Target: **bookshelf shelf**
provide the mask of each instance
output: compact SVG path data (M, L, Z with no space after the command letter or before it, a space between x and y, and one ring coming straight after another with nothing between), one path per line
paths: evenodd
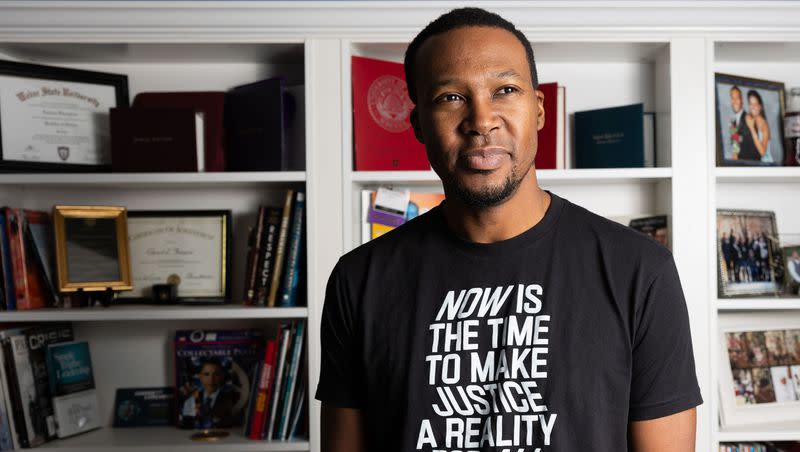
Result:
M734 183L739 182L796 183L800 183L800 167L719 167L715 169L717 182Z
M638 181L642 182L663 180L672 178L672 168L613 168L609 169L579 169L557 170L537 170L538 181L553 183L610 183ZM362 184L399 183L411 185L439 183L439 177L432 171L351 171L350 176L352 182Z
M255 441L247 439L238 430L232 431L230 436L219 441L205 442L199 442L190 440L191 430L182 430L172 427L124 428L111 428L107 427L75 437L49 442L39 447L40 449L53 450L64 452L89 452L93 451L136 452L156 450L161 451L182 452L230 450L245 452L257 452L309 451L309 443L305 441Z
M78 187L82 186L140 187L167 186L249 186L267 183L281 183L304 182L306 178L306 173L302 171L277 172L217 172L195 173L54 173L0 174L0 185L61 186Z
M191 320L214 319L224 320L247 319L279 319L302 318L308 317L308 308L304 307L286 308L270 308L235 305L203 306L172 306L166 307L150 305L142 306L119 305L106 308L99 307L87 308L59 309L55 308L21 311L4 312L0 313L0 322L43 322L66 321L104 321Z
M744 427L719 429L718 440L723 442L782 441L800 441L800 422L785 422L787 423L773 424L755 425Z
M800 298L796 297L785 297L783 298L747 298L725 299L718 299L716 303L718 311L722 312L727 311L747 311L751 310L755 311L762 310L800 310Z

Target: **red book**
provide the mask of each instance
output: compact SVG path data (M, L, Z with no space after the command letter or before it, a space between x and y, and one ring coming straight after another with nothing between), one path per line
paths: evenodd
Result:
M544 95L545 125L538 133L538 146L535 161L535 165L536 169L558 169L557 159L558 155L557 144L557 126L559 121L557 104L558 96L558 83L544 83L539 85L538 90L542 91Z
M385 170L430 170L424 147L415 137L409 118L413 105L408 95L402 64L354 56L352 60L352 81L355 171Z
M254 413L252 418L249 439L261 440L267 407L269 406L269 400L271 393L271 387L274 379L275 367L275 363L277 355L277 339L268 341L266 345L264 361L256 396L256 401Z
M137 94L133 101L133 107L156 108L190 108L203 113L204 131L205 171L210 172L225 171L225 152L223 134L223 120L224 114L225 92L210 91L212 92L145 92Z
M16 299L16 310L26 310L44 308L47 303L46 291L43 285L41 272L36 265L30 265L25 244L24 219L19 209L5 208L7 233L9 240L9 249L11 257Z

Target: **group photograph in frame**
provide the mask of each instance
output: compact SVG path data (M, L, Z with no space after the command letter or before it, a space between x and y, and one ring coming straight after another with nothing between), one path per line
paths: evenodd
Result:
M717 166L780 166L784 159L783 123L785 91L783 83L727 74L715 73L715 82L717 146Z
M84 292L107 291L118 292L132 289L128 249L126 211L125 207L107 206L70 206L58 205L53 208L53 225L55 237L56 265L59 292Z
M218 304L231 302L231 210L198 210L146 211L130 210L128 214L128 236L131 258L131 270L134 288L120 298L119 302L142 303ZM165 285L171 292L171 296L162 296Z
M778 295L782 289L780 249L774 212L768 211L718 209L717 214L717 236L719 297L731 297L749 295Z
M720 319L719 351L721 415L725 426L743 425L800 420L800 316L789 316L779 313L735 313Z
M110 107L128 107L128 79L125 75L0 60L0 171L64 171L77 172L108 171L111 167Z
M800 295L800 246L788 246L781 249L784 257L784 266L785 270L784 275L785 280L786 294L796 296Z

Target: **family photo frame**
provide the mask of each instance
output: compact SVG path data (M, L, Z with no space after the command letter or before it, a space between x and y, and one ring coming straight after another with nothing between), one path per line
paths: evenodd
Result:
M715 73L717 166L781 166L784 160L783 122L785 99L785 88L782 82L764 80L728 74Z
M778 295L782 289L782 271L784 267L782 263L775 214L771 211L719 209L717 213L718 286L719 298L759 295Z

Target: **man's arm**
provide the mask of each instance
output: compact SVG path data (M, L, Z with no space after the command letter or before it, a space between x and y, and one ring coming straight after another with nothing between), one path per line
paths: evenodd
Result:
M343 408L327 405L323 403L321 415L321 452L365 452L366 448L365 444L362 412L360 409L348 408Z
M629 422L630 447L633 452L695 452L696 422L696 407L672 415L650 420Z

